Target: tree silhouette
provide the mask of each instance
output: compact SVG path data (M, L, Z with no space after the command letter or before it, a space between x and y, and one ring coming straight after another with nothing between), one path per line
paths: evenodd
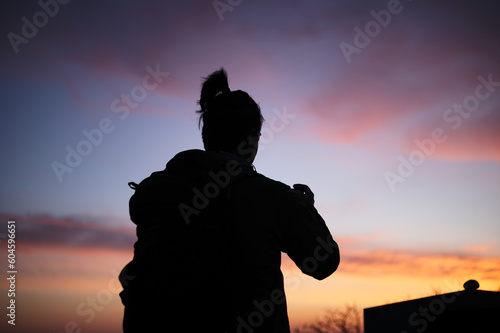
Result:
M327 309L323 317L312 323L305 324L301 327L295 329L294 333L362 333L361 312L357 307L356 303L352 304L353 305L346 304L344 308L340 309Z

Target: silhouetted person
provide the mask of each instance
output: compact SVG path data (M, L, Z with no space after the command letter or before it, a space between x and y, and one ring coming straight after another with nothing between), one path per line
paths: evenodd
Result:
M324 221L314 207L314 195L306 185L295 184L293 189L256 172L252 164L257 153L263 119L259 107L247 93L242 91L230 91L225 71L221 69L206 77L202 86L199 112L205 150L190 150L179 153L167 163L165 170L154 173L139 184L130 183L136 191L130 200L130 217L137 226L138 240L134 246L134 258L122 271L120 278L124 289L120 295L125 308L123 327L125 333L132 332L290 332L282 274L280 269L281 252L285 252L304 273L320 280L326 278L337 269L339 262L339 250Z

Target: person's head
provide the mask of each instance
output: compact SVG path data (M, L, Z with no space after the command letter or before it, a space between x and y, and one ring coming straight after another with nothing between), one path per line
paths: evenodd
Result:
M240 90L232 91L229 88L227 75L224 69L222 68L205 78L202 86L200 99L198 103L201 107L199 120L202 125L202 137L205 149L208 151L223 151L231 153L243 158L252 163L257 152L260 133L264 119L261 113L260 108L254 100L245 92Z

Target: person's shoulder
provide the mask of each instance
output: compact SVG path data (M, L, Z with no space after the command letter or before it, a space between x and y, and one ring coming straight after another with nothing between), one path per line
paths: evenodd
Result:
M274 194L278 193L282 194L291 192L291 187L282 182L273 179L263 175L259 173L255 173L244 178L247 178L242 181L242 185L248 188L254 189L264 193L269 192Z

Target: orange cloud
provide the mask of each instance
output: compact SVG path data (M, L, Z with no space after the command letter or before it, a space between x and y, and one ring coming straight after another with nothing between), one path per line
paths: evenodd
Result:
M500 257L491 257L477 254L478 249L474 248L475 252L471 255L463 254L437 253L418 253L414 251L381 249L377 250L356 250L352 238L347 246L341 247L341 264L333 276L338 275L348 276L354 279L372 279L376 280L397 279L419 279L423 280L434 279L447 279L460 280L477 279L485 289L496 290L500 285ZM291 276L300 276L293 262L285 256L282 265L283 269ZM339 244L343 243L343 239L338 239ZM482 246L479 250L485 250Z

